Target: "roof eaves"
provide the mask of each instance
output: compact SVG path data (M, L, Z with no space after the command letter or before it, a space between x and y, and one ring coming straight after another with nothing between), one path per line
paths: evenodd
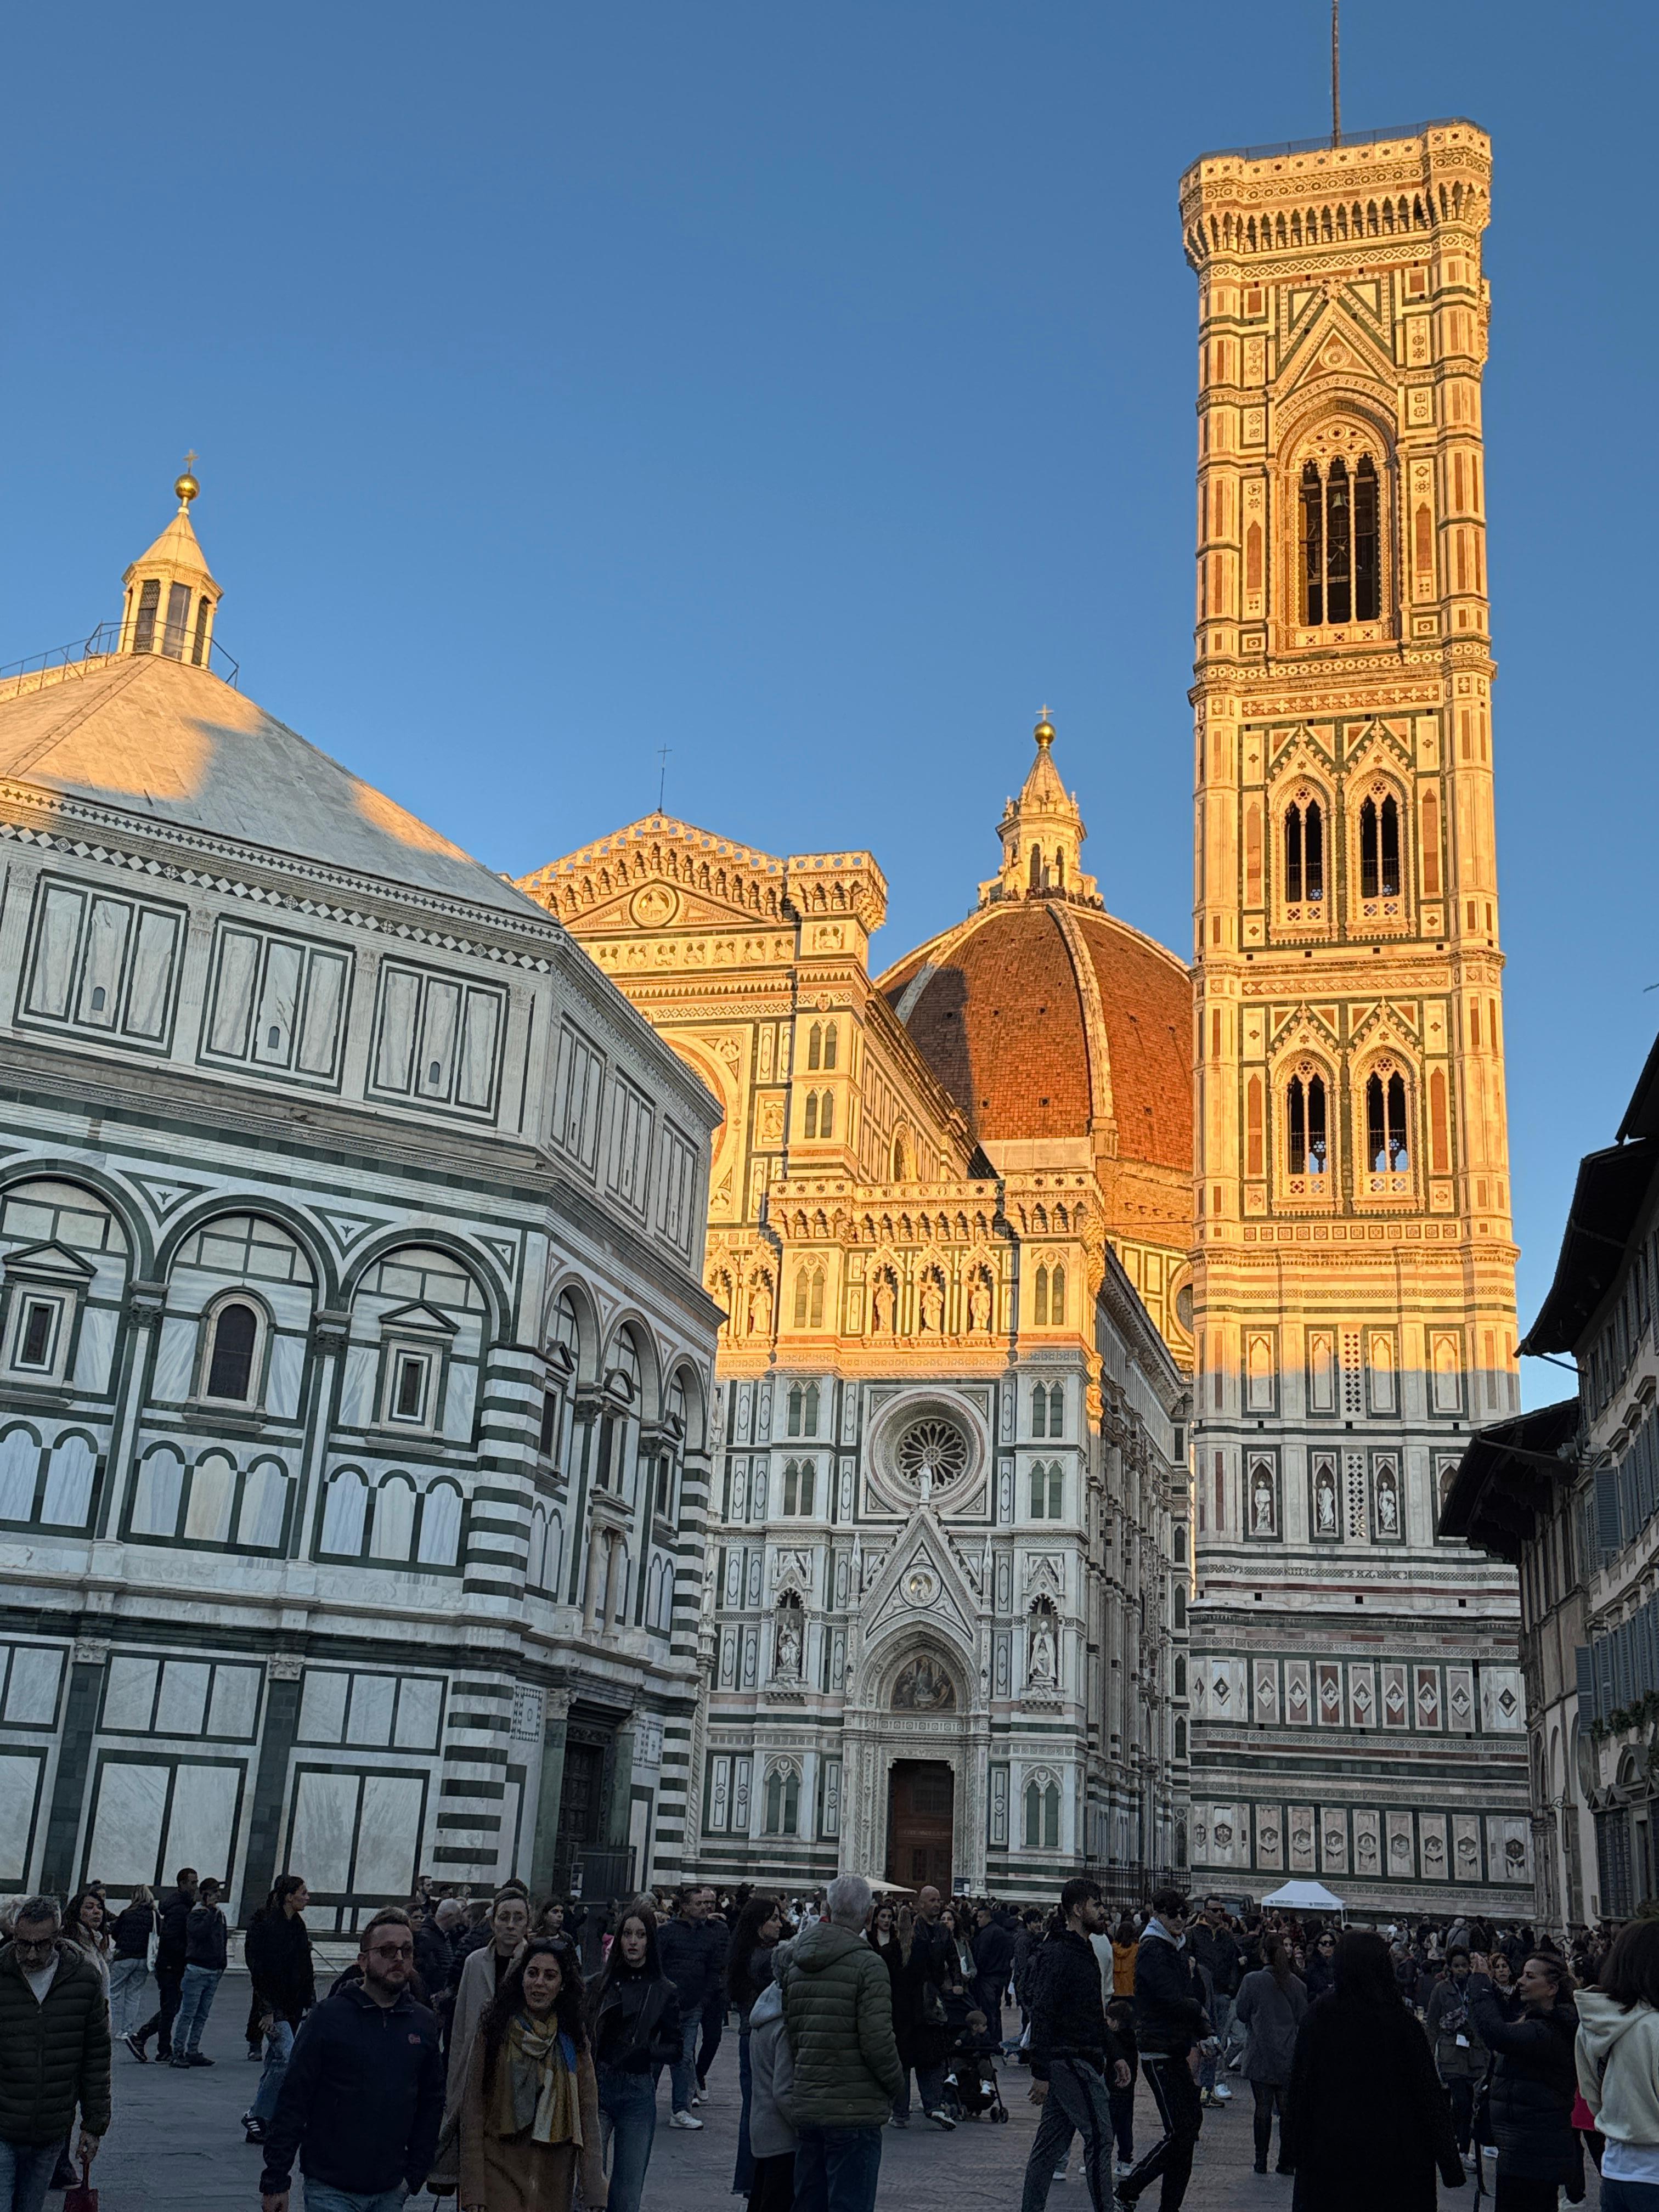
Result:
M1583 1157L1580 1164L1554 1278L1543 1304L1518 1349L1527 1357L1571 1352L1577 1346L1621 1270L1631 1241L1659 1174L1659 1136L1644 1136Z

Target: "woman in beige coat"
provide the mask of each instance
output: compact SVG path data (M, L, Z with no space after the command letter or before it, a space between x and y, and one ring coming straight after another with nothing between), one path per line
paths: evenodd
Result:
M449 2194L456 2185L459 2113L469 2060L483 2016L496 1995L524 1943L529 1927L529 1905L522 1892L515 1887L498 1893L491 1907L489 1942L470 1952L463 1963L450 2023L445 2112L439 2146L428 2185L438 2194Z
M574 1948L556 1940L535 1939L514 1961L482 2020L468 2062L460 2112L459 2201L463 2212L571 2212L579 2175L586 2212L600 2212L607 2199L595 2074L582 2022L582 1987Z

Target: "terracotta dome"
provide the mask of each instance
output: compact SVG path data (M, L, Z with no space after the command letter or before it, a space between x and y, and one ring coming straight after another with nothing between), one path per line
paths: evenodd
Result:
M1106 913L1093 878L1082 872L1085 829L1075 798L1066 793L1051 756L1054 732L1045 714L1036 728L1036 754L1018 799L1009 799L997 830L1003 853L999 874L981 885L978 911L890 968L878 987L993 1159L1010 1145L1089 1138L1097 1162L1115 1161L1132 1180L1161 1186L1158 1191L1122 1189L1121 1229L1152 1214L1188 1215L1192 1169L1192 976L1179 957Z
M880 980L883 992L994 1160L1000 1141L1115 1134L1115 1156L1191 1174L1193 1158L1191 1091L1191 981L1177 957L1108 915L1055 895L989 905L901 961Z

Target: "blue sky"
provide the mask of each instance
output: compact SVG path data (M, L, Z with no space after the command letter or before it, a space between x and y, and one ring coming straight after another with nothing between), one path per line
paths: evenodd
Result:
M210 9L185 0L161 20L100 5L13 13L0 171L8 250L0 450L0 661L58 644L116 610L120 570L163 524L179 454L200 449L199 532L227 592L220 628L254 696L498 867L520 872L649 809L665 744L672 810L773 851L869 846L893 886L883 961L964 911L994 858L993 822L1024 771L1035 708L1051 705L1108 904L1182 951L1189 944L1194 283L1179 250L1175 185L1198 151L1319 132L1328 118L1324 0L1147 9L1060 0L572 6L374 4ZM1615 0L1573 14L1526 0L1347 0L1343 112L1354 131L1462 112L1495 134L1494 322L1486 396L1510 1097L1523 1320L1547 1288L1577 1154L1610 1138L1659 1018L1652 887L1656 782L1650 707L1626 671L1651 624L1654 309L1645 170L1659 50L1654 10Z

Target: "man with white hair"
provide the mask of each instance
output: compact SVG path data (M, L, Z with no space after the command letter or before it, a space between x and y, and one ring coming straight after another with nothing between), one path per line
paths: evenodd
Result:
M863 1936L872 1911L871 1885L860 1875L842 1873L825 1893L825 1917L799 1936L781 1977L784 2020L794 2069L791 2107L799 2139L796 2155L794 2212L873 2212L880 2163L882 2128L904 2079L893 2033L890 1983L886 1966Z

